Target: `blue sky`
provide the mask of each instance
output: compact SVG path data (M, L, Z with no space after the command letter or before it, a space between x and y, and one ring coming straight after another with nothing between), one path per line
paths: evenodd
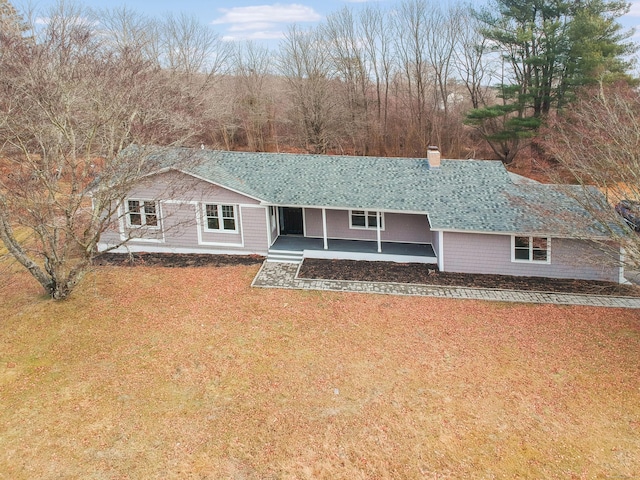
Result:
M220 36L228 40L279 40L289 24L312 25L322 20L326 15L338 10L346 5L357 5L358 1L352 4L341 0L315 0L300 2L270 2L268 0L79 0L79 3L90 7L103 8L110 8L122 5L152 17L161 17L168 12L194 14L204 23L211 24ZM58 0L32 0L38 12L56 4ZM19 8L22 0L14 0L12 3Z
M254 0L81 0L80 3L90 7L109 8L121 5L125 5L133 10L143 13L149 16L160 17L168 12L194 14L205 23L211 24L222 38L229 40L245 40L250 39L258 41L280 39L289 24L312 25L323 19L326 15L337 11L346 5L356 8L367 0L305 0L293 3ZM627 27L638 27L640 23L640 0L634 0L630 13L620 21ZM56 4L56 0L33 0L32 3L38 10ZM383 6L392 6L395 0L383 1L379 3ZM14 5L20 8L21 0L14 0ZM640 32L636 32L636 40L640 40Z

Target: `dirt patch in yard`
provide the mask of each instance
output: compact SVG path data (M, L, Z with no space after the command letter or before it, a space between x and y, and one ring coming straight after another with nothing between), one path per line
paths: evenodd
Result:
M516 290L640 297L640 290L638 286L624 285L608 282L494 275L467 274L440 272L432 265L409 263L377 262L341 260L305 259L299 272L301 278L401 283ZM121 254L107 253L99 256L94 261L94 265L133 266L195 267L246 265L261 264L265 258L260 256L150 253Z

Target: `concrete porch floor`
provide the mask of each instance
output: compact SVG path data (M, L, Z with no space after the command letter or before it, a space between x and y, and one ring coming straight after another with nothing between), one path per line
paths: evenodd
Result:
M306 250L324 250L323 243L323 239L289 235L280 235L270 248L274 250L301 251ZM434 257L434 260L436 256L431 244L420 244L393 242L382 242L382 254ZM377 241L328 239L328 251L335 251L369 253L377 253Z

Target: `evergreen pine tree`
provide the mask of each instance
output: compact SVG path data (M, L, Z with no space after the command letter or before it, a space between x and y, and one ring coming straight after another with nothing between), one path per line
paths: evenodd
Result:
M577 88L604 80L632 80L628 73L630 66L623 58L634 51L636 46L627 40L633 32L624 32L617 19L628 11L629 5L623 0L494 0L492 5L474 13L482 25L481 33L501 56L505 66L505 74L502 84L496 87L498 98L502 99L502 104L471 110L466 122L475 126L506 164L513 160L522 139L532 136L550 112L561 108L572 99Z

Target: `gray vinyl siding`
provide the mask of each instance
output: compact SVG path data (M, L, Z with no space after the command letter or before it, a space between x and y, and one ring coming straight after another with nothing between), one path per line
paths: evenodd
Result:
M443 241L444 251L444 268L448 272L492 274L557 278L571 278L589 280L618 281L619 270L603 253L597 250L587 241L551 238L550 264L511 262L511 235L492 235L445 232Z
M125 222L125 218L118 218L118 211L116 208L116 211L107 225L105 230L101 233L100 238L100 243L104 243L106 245L117 245L120 241L121 222Z
M385 235L382 236L382 239L388 241L395 241L413 243L433 243L433 235L426 215L393 213L385 213L386 228Z
M128 196L130 198L139 198L159 200L173 200L231 204L260 204L258 200L179 172L171 171L147 177L132 189Z
M162 223L164 238L163 244L168 248L189 248L197 244L197 229L196 222L195 205L186 203L185 204L160 202L162 213Z
M304 232L305 236L310 237L323 237L323 232L322 213L321 209L304 208L303 212L304 224ZM329 215L329 211L327 209L327 220Z
M120 241L120 237L118 223L116 219L108 228L108 229L101 234L100 238L100 242L107 245L115 245Z
M394 213L384 213L384 228L381 232L381 240L391 242L424 243L432 243L432 233L426 215L421 215ZM366 240L376 241L377 237L376 229L356 229L350 228L349 210L336 210L326 209L327 225L327 238L341 239ZM307 237L323 237L322 216L322 209L304 209L305 233Z
M184 204L180 205L170 204L168 206L174 215L168 219L165 237L165 245L170 249L192 249L206 253L216 253L222 251L228 252L267 254L268 244L265 207L248 205L234 205L238 210L236 214L237 224L237 233L219 232L207 232L203 229L205 225L202 221L199 226L196 221L196 204ZM200 238L198 238L198 229L200 229Z
M269 248L268 237L268 229L266 221L267 217L267 207L257 207L241 205L242 225L244 233L244 251L266 254Z
M129 242L130 248L141 252L147 248L151 251L179 251L199 253L250 253L266 254L268 247L266 207L260 206L257 200L178 172L170 172L149 177L130 192L127 198L158 201L161 230L145 232L144 238L134 239ZM204 204L234 205L237 231L207 231L204 210ZM116 228L102 234L102 243L113 244L120 241L120 232ZM130 231L125 218L122 218L118 227L124 226L125 234Z

